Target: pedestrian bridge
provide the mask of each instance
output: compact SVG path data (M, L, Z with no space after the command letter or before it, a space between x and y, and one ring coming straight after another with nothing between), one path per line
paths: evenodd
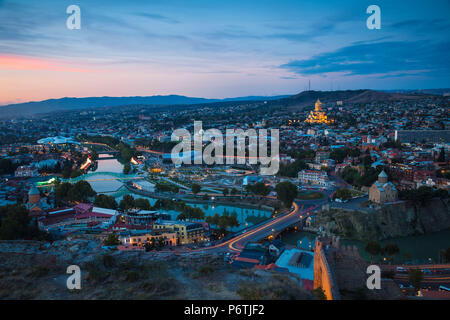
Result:
M75 183L83 180L89 182L96 181L119 180L128 180L143 179L146 177L145 176L138 174L128 174L113 172L92 172L77 177L75 178L65 179L61 179L62 182L66 182Z

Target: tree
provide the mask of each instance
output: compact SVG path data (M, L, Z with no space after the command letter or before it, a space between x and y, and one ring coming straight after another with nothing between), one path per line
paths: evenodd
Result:
M135 207L135 201L133 196L131 195L125 195L121 201L120 200L119 208L123 211L125 211L131 209Z
M252 185L247 185L247 190L252 193L258 195L266 196L267 195L270 193L270 188L267 186L262 182L259 182Z
M445 251L444 257L445 257L446 262L450 262L450 248L447 248Z
M124 165L123 172L125 174L129 174L131 170L131 167L129 163L127 163Z
M13 174L16 168L16 167L10 159L1 159L0 162L0 175L9 174Z
M365 249L365 251L369 253L371 256L371 263L373 260L373 256L380 254L382 250L382 248L379 242L375 241L370 241L366 244Z
M440 153L438 157L437 162L445 162L445 151L443 147L442 147L440 151Z
M420 290L421 289L421 285L424 277L422 270L418 269L411 269L409 272L408 277L409 281L414 287L416 291Z
M155 247L155 238L152 237L150 240L151 241L147 241L144 245L146 253L147 252L153 250Z
M72 185L72 186L67 193L67 200L73 202L85 202L89 200L87 199L96 195L96 193L92 188L90 184L86 181L82 180Z
M365 167L369 167L372 163L372 160L370 155L366 155L363 159L363 163Z
M334 197L332 198L336 199L338 198L343 200L347 200L352 198L352 195L350 190L348 189L338 189L334 195Z
M308 168L307 164L302 160L301 159L297 159L292 163L286 164L280 163L280 168L278 174L279 176L290 177L297 177L299 171L303 170Z
M390 262L392 262L394 256L400 252L398 245L395 243L387 243L383 250L390 256Z
M191 187L193 193L196 194L200 192L201 188L201 186L199 184L193 183Z
M320 286L313 290L313 292L314 296L319 300L327 300L324 290Z
M54 193L55 197L55 201L56 205L60 205L64 202L85 202L89 200L87 199L96 195L96 193L88 182L84 181L80 181L72 185L68 182L62 183L56 185Z
M224 188L222 191L223 195L226 196L228 195L229 191L229 189L228 188Z
M94 204L95 205L102 208L113 209L117 209L118 205L114 197L102 194L100 194L95 197Z
M165 239L161 237L158 239L158 246L160 247L164 247L165 245Z
M139 198L134 201L134 207L138 208L142 210L151 210L151 206L149 201L148 199L140 198Z
M51 238L49 234L38 229L37 224L32 224L26 208L21 205L16 204L14 205L9 205L0 207L0 240L14 240L21 239L44 240L48 240Z
M104 245L107 246L112 246L119 245L120 243L120 241L118 237L115 233L112 233L108 235L108 236L104 241Z
M286 207L290 207L291 206L293 201L297 195L297 187L289 181L285 181L280 183L276 185L277 198L283 202L283 203Z

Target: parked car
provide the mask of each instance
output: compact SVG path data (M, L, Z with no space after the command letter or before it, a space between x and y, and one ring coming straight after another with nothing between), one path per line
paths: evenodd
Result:
M408 272L406 268L405 270L405 268L400 266L401 267L398 267L396 268L397 272L402 273L407 273Z

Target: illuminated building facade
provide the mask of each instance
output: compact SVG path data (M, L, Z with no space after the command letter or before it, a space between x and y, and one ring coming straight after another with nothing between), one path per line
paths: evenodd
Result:
M307 123L312 123L310 124L316 123L332 124L334 121L333 119L328 119L328 118L325 113L322 109L322 104L319 99L318 99L315 104L315 108L313 112L312 110L309 115L305 121Z

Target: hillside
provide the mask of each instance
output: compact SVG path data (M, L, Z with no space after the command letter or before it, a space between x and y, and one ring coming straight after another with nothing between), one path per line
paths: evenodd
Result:
M392 93L380 91L368 90L347 90L343 91L305 91L295 95L289 96L275 96L271 97L261 96L253 96L219 99L211 99L197 98L175 95L160 96L136 97L103 97L71 98L51 99L38 102L31 102L9 105L1 107L0 118L6 118L29 117L37 114L69 110L74 110L105 107L116 107L130 105L179 106L189 106L203 104L216 104L224 106L245 101L253 102L262 101L268 101L268 106L300 108L313 105L318 98L325 103L340 101L351 104L360 103L367 103L381 101L396 101L405 99L410 100L420 99L433 96L420 93Z
M241 270L231 267L219 254L183 254L147 252L109 252L101 249L101 244L95 240L78 239L70 241L56 241L51 244L33 241L0 241L0 299L36 299L40 300L55 299L70 300L74 299L91 300L99 299L104 300L129 299L135 300L162 299L190 299L205 300L212 299L227 300L250 299L313 299L312 293L302 289L297 276L261 270ZM67 266L74 264L81 267L81 290L69 291L66 286L68 276L66 272Z
M334 103L337 101L343 101L344 104L348 103L349 104L368 103L382 101L386 102L390 101L407 100L417 100L429 97L429 95L408 93L390 93L382 91L366 90L342 90L340 91L305 91L287 98L285 98L271 102L271 104L277 104L285 107L298 108L302 108L308 106L312 106L317 99L319 99L324 103Z

